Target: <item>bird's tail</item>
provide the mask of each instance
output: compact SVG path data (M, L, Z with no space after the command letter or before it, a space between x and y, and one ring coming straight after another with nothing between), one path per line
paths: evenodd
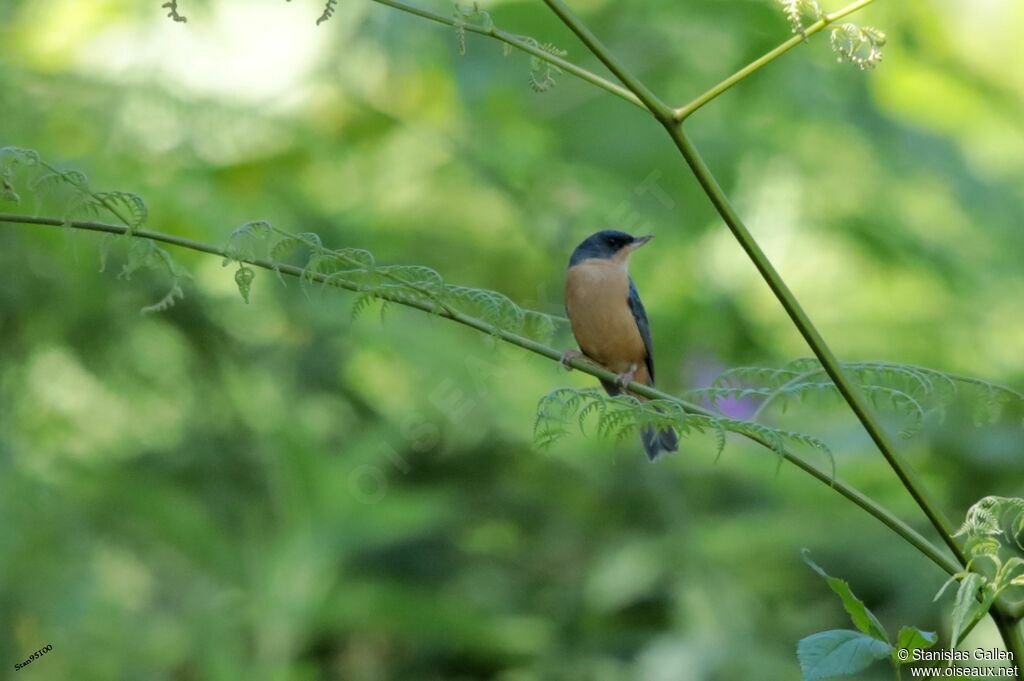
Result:
M669 452L673 452L678 450L678 436L675 430L671 428L657 430L651 426L646 426L641 432L641 438L646 453L649 459L653 462L664 453Z
M646 454L652 463L664 453L678 451L678 435L673 428L657 429L652 426L646 426L641 431L641 440ZM610 396L614 396L622 393L621 389L617 384L601 380L601 383Z

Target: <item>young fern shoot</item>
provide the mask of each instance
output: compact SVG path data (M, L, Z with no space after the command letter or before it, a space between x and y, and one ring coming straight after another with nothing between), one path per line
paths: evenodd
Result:
M55 200L63 204L62 219L66 222L83 215L98 218L108 214L126 226L125 236L120 239L108 234L104 238L100 248L100 270L105 271L110 247L116 243L127 244L126 259L118 275L119 279L129 280L138 270L150 270L165 276L167 289L159 300L140 309L142 314L165 311L184 297L183 284L192 277L190 273L172 257L168 251L151 239L130 239L133 235L145 225L149 212L145 202L138 194L122 191L93 191L86 175L78 170L63 171L43 160L36 151L9 146L0 148L0 179L3 189L3 198L14 203L21 202L21 196L14 188L18 184L24 185L22 191L32 195L38 203Z

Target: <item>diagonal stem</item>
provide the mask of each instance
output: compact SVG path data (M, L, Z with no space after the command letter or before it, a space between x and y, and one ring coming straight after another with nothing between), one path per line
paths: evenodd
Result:
M673 118L677 121L682 121L699 109L738 83L802 43L831 24L871 4L875 0L856 0L858 1L832 13L826 13L802 32L793 36L769 52L752 62L685 105L674 110Z
M967 558L953 536L953 530L939 508L926 495L921 484L897 454L887 435L869 411L863 394L843 373L835 356L784 281L738 215L711 171L671 110L667 116L664 103L620 63L618 59L568 7L563 0L543 0L609 70L646 105L653 116L661 122L714 206L781 304L860 422L898 477L961 564L966 566ZM864 5L872 0L860 0Z
M622 64L600 40L575 14L563 0L544 0L545 4L559 17L566 26L571 29L587 47L620 81L631 92L642 102L643 106L662 122L672 120L673 110Z
M952 527L934 502L928 498L921 484L897 454L888 436L870 412L862 393L854 383L847 378L834 354L787 285L740 218L704 160L679 123L666 124L666 129L712 203L766 282L872 440L886 459L897 476L962 565L966 565L968 559L954 537Z
M493 27L489 28L466 23L462 28L466 31L490 37L509 45L541 60L556 66L564 71L607 91L642 109L647 108L641 100L629 89L612 82L590 71L546 51L522 36ZM372 0L378 3L434 22L454 27L456 23L452 18L396 0Z
M223 248L173 235L145 229L130 230L126 227L103 222L71 220L0 213L0 223L20 224L68 228L144 238L204 253L232 259L257 267L301 278L305 274L302 268L258 258L238 258ZM941 550L886 508L855 488L814 465L802 457L787 450L783 450L782 457L819 481L827 485L884 524L950 575L955 574L960 569ZM430 303L418 300L384 294L380 297L401 305L424 311L491 335L497 335L501 340L554 361L561 361L562 353L551 347L526 337L500 329L485 321L452 309L439 309ZM714 417L714 413L700 406L642 384L633 382L628 387L628 391L650 399L668 400L677 403L688 413ZM611 382L619 380L616 374L584 360L576 359L569 362L572 367L596 378ZM319 272L312 274L313 280L356 292L362 291L357 283L332 278ZM769 441L756 433L743 433L744 437L776 452Z

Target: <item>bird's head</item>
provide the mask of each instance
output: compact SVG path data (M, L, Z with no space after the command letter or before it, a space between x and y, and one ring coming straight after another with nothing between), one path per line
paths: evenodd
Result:
M590 259L602 259L611 260L622 265L626 264L631 253L652 239L654 235L634 236L622 231L614 230L605 230L593 234L584 240L574 251L570 259L570 267Z

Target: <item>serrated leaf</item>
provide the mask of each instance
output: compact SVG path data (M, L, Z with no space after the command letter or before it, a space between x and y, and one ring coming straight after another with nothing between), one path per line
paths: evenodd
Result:
M969 556L976 557L986 555L996 555L1000 547L1000 542L995 537L989 536L976 536L969 538L965 544L965 549Z
M151 305L141 308L140 313L145 314L163 312L174 306L176 301L184 298L184 293L178 283L174 282L165 296L155 303Z
M961 581L955 599L951 615L952 623L951 645L955 647L960 643L960 634L968 628L973 622L987 611L990 602L987 596L982 602L977 599L978 591L984 584L984 578L976 573L970 572L965 575Z
M921 631L915 627L903 626L899 633L896 645L892 652L892 659L895 664L900 665L913 661L913 650L926 649L936 644L939 638L935 632ZM900 659L899 654L900 650L906 650L908 654L905 660Z
M891 646L885 642L857 631L847 630L832 630L814 634L803 639L798 644L797 653L804 681L820 681L825 679L854 674L868 667L872 662L888 658L892 651Z
M846 23L832 28L830 40L831 47L838 56L838 62L849 61L862 69L872 68L882 60L882 48L886 42L886 37L883 31L870 27L863 27L850 23Z
M845 580L831 576L812 560L807 549L803 549L800 554L805 563L826 580L830 587L840 598L846 611L850 616L853 623L860 631L879 640L888 642L889 638L885 628L876 617L852 591L849 585Z

